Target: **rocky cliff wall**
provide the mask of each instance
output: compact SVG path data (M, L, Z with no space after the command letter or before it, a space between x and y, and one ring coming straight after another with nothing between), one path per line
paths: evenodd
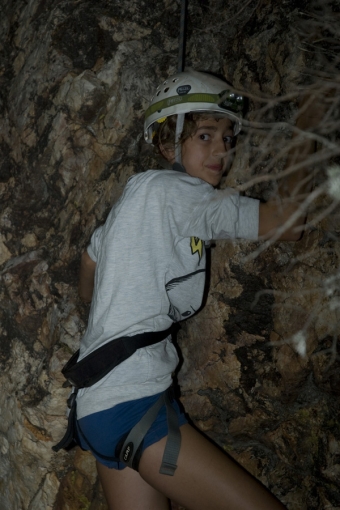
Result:
M119 196L129 176L158 164L142 139L143 112L158 82L177 69L179 3L165 0L154 2L119 0L104 1L2 0L1 30L0 207L0 369L0 507L7 510L97 510L106 508L90 454L79 451L55 454L50 449L61 437L66 426L65 406L68 390L62 387L61 367L78 347L89 311L76 297L79 257L95 227L103 222L112 204ZM183 324L177 336L183 358L178 375L183 402L194 423L263 482L292 510L328 510L340 507L339 363L338 350L339 314L339 244L338 176L333 177L331 193L317 191L321 186L327 191L327 158L335 162L339 127L339 93L330 104L328 116L316 135L328 152L316 166L314 181L315 201L310 205L304 238L297 243L278 243L265 247L256 243L218 242L211 250L211 275L205 305L201 313ZM274 176L281 172L301 86L322 94L331 82L339 91L339 4L335 2L252 0L244 3L215 0L190 0L187 33L187 66L224 73L241 90L249 92L249 126L239 138L232 170L224 183L243 187L249 195L267 198L275 189Z

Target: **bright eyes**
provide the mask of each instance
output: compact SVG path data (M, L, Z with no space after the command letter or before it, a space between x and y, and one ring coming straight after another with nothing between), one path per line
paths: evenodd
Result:
M234 137L232 136L224 136L223 139L224 143L228 145L231 144L232 144ZM199 137L201 140L206 141L210 140L211 136L208 134L200 134Z
M234 137L232 136L227 136L223 138L223 139L226 144L232 144Z

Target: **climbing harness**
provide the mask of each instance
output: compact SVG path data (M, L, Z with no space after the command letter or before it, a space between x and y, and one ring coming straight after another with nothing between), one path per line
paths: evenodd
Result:
M120 337L109 342L94 351L78 362L79 350L73 355L63 368L62 372L67 380L64 385L73 386L73 391L68 400L67 404L70 410L68 418L68 425L65 435L57 445L53 446L53 450L57 452L61 449L69 449L80 443L77 436L76 417L76 398L78 390L85 387L90 387L101 379L117 366L135 353L138 349L158 343L168 337L171 333L171 328L160 332L152 332L144 333L128 337Z
M77 428L76 397L79 389L92 386L140 348L158 343L168 337L171 333L171 328L160 332L150 332L128 337L123 337L111 341L93 352L78 362L79 350L75 353L61 371L67 379L68 383L73 385L73 390L67 402L69 409L68 423L66 432L60 442L51 448L56 452L62 449L68 450L80 444ZM178 417L171 403L173 399L171 388L161 394L157 401L146 413L143 417L131 430L127 436L121 440L116 449L116 457L133 469L138 470L139 462L142 450L142 444L145 436L155 420L161 408L165 405L167 414L168 434L160 470L161 474L173 475L177 467L176 463L180 448L181 438L178 423ZM89 445L92 451L100 457L98 453Z
M167 421L168 431L167 440L159 473L173 476L177 467L176 464L180 448L181 442L177 413L172 405L174 399L173 388L171 387L164 391L159 397L153 405L131 431L123 435L116 447L114 455L108 456L97 451L90 442L83 432L79 423L77 425L77 440L79 444L80 436L99 460L106 461L120 461L138 472L139 464L143 448L144 439L149 429L155 420L161 408L165 405L167 414Z

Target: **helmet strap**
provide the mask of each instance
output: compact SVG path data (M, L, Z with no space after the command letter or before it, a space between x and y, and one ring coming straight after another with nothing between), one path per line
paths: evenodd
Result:
M183 131L184 122L185 114L178 114L177 117L176 125L175 142L175 162L181 164L181 147L180 138Z

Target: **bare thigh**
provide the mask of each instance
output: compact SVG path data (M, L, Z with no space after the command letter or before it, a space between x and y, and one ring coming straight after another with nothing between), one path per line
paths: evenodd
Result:
M173 477L159 474L159 469L166 441L166 437L147 448L144 452L140 461L139 472L142 478L159 492L182 505L188 510L285 510L284 506L261 484L228 456L221 451L190 425L186 424L181 427L182 440L177 469Z
M167 498L141 478L139 473L127 467L121 471L109 468L97 462L97 469L107 502L110 510L169 510L169 502Z

